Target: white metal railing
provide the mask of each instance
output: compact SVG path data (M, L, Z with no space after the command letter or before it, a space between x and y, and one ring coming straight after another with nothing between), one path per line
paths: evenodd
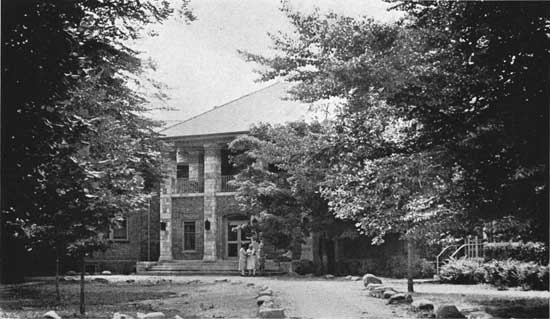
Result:
M440 263L442 258L441 257L443 254L451 249L456 249L456 245L452 245L445 247L436 257L436 274L440 275L439 274Z
M225 176L221 176L221 192L235 192L237 188L233 186L229 185L229 182L234 179L234 175L223 175Z
M193 180L186 178L177 178L176 181L175 188L173 189L173 193L181 194L184 193L200 193L204 192L204 180L200 179L197 179Z
M473 237L468 237L464 239L464 244L457 247L457 245L451 245L444 248L436 257L436 274L440 274L439 273L440 266L444 259L443 254L450 251L452 248L455 251L446 259L462 257L469 258L479 258L484 257L484 243L476 236Z

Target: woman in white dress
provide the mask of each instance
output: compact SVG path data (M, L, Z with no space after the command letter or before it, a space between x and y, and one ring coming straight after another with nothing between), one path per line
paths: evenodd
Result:
M248 272L249 275L255 276L256 274L256 258L255 251L253 247L253 245L249 245L247 252L246 250L247 255L246 262L246 268Z

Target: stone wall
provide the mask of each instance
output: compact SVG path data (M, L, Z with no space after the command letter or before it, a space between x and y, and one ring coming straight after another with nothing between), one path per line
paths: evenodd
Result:
M172 198L172 208L173 206L172 219L173 226L172 229L172 254L175 260L203 259L203 249L204 245L203 238L204 225L203 220L203 209L204 201L203 196L194 196L190 197L176 197ZM183 227L184 222L195 222L195 226L196 234L195 238L196 242L196 251L184 251L183 248Z

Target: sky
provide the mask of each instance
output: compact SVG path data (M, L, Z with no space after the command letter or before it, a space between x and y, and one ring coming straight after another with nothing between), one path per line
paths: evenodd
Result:
M244 61L236 50L242 50L254 53L267 54L272 53L268 32L291 31L291 26L281 10L279 0L191 0L190 6L197 20L187 24L176 16L160 25L152 26L157 36L149 36L149 32L145 32L142 38L133 43L133 47L142 52L141 56L152 60L156 66L155 70L148 71L147 75L164 84L163 92L169 97L165 102L151 98L151 106L156 107L161 106L173 109L151 111L150 116L169 125L186 119L241 96L264 87L270 83L256 83L259 76L254 71L258 66ZM307 12L318 6L322 13L331 11L348 16L369 16L381 21L395 20L399 13L385 11L390 5L380 0L289 0L290 7L302 12Z

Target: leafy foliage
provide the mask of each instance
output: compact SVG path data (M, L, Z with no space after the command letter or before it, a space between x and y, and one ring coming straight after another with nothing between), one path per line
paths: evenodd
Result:
M2 70L3 108L3 151L6 156L2 168L5 185L11 185L7 188L2 205L4 245L10 245L10 239L25 240L32 246L43 244L62 250L66 247L79 256L106 246L106 239L102 235L126 214L142 206L144 194L151 191L159 175L158 166L160 146L153 131L157 124L143 117L145 97L131 89L129 84L137 78L143 67L135 52L127 46L128 40L135 39L145 25L166 19L174 9L165 1L95 1L86 0L51 2L38 0L3 2L3 30L2 53L4 61ZM188 17L193 17L186 9L187 1L182 1L180 10Z
M541 265L531 262L523 262L511 259L503 260L495 260L484 263L481 260L469 259L453 259L442 267L440 273L441 281L445 282L463 284L486 283L492 284L500 287L505 286L512 287L521 286L525 289L545 290L549 290L549 269L548 265Z
M263 80L283 76L298 83L293 91L297 99L309 102L336 96L347 101L336 118L332 141L334 158L323 189L323 196L329 200L330 208L338 217L354 219L362 231L380 240L385 233L396 231L412 238L446 235L455 218L466 213L473 221L513 215L524 220L535 220L533 238L548 240L548 129L547 84L548 53L543 44L547 42L548 27L542 4L511 3L397 1L396 8L407 12L403 20L393 24L381 24L369 19L355 19L332 14L302 14L283 7L295 29L293 34L272 34L274 46L280 53L273 58L243 52L248 60L263 64L268 69L262 73Z
M540 264L548 264L548 248L543 242L495 242L493 243L486 243L484 246L484 252L486 259L490 260L492 259L501 260L512 259L522 261L531 261Z
M314 231L331 238L339 235L347 226L336 222L333 216L329 213L327 203L321 196L319 189L327 170L327 157L326 152L329 145L324 135L331 127L317 123L307 124L300 121L283 126L260 125L252 128L248 135L239 137L230 144L230 148L233 153L232 160L241 170L232 183L239 188L236 197L244 211L256 217L261 234L278 248L290 248L302 241L302 236Z

